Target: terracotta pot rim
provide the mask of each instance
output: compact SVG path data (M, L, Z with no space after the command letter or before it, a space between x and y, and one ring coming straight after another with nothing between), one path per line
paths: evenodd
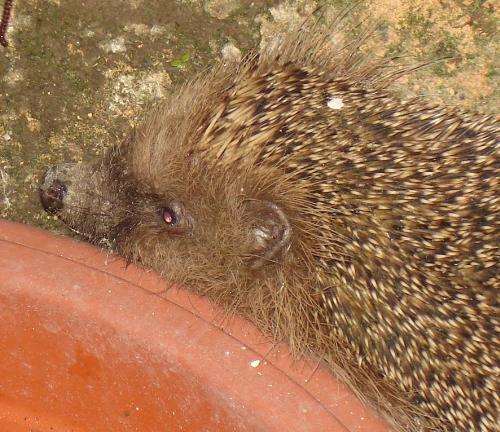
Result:
M237 317L220 322L220 312L203 299L180 287L170 287L167 291L165 283L155 274L132 265L126 267L123 260L84 244L33 228L0 220L0 263L10 263L11 272L0 269L0 294L6 284L15 292L27 291L27 284L44 277L42 285L54 277L50 270L61 267L70 270L69 283L73 285L80 276L86 284L105 281L113 292L113 299L106 298L101 286L75 290L63 282L61 287L36 287L36 295L52 302L50 306L60 311L69 305L79 307L71 312L88 317L91 312L96 319L106 321L106 325L131 333L134 340L145 340L150 352L168 356L177 353L179 362L190 367L200 382L212 392L225 392L221 399L232 400L240 407L235 411L244 416L241 406L245 405L256 416L263 414L257 423L265 426L267 430L302 430L363 431L380 432L389 430L385 422L368 409L342 384L321 368L304 360L293 361L286 346L271 344L249 323ZM180 332L193 338L197 345L193 347L189 340L179 339L158 330L157 325L168 325L173 333ZM138 311L129 324L116 319L118 305L129 312ZM294 428L300 421L300 406L310 413L303 417L315 419L301 429ZM6 405L1 403L5 388L0 378L0 425ZM232 370L221 368L219 363L227 362L225 356L233 356ZM164 314L180 316L181 324L167 319ZM24 265L33 273L37 268L38 274L19 274ZM243 382L230 384L219 382L229 377ZM180 343L179 348L172 346L159 348L167 338L169 344ZM280 416L279 422L268 421L265 416ZM159 315L152 319L147 312L153 310ZM204 369L212 367L217 375L213 376ZM274 389L273 385L282 387L286 394ZM109 310L105 308L103 298L110 302ZM279 409L266 406L276 404L279 400ZM26 262L21 263L17 256L21 254ZM69 297L75 303L65 303ZM255 381L256 388L248 390ZM2 272L7 272L8 282ZM263 413L264 408L269 409L269 413Z

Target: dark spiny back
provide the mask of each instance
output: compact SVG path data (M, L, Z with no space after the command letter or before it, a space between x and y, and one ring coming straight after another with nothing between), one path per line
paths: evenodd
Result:
M328 357L338 345L350 353L340 361L354 383L366 388L368 379L375 382L383 377L405 393L416 412L423 411L435 427L493 431L498 420L499 324L498 286L499 200L499 120L491 116L481 116L427 105L418 100L400 101L385 91L364 86L348 75L342 77L314 65L291 61L277 66L267 59L257 68L242 69L227 96L214 111L213 127L201 140L208 157L229 172L249 163L275 171L275 182L294 184L299 193L274 198L307 221L307 230L295 233L311 248L320 307L311 313L323 334L317 335L319 350Z

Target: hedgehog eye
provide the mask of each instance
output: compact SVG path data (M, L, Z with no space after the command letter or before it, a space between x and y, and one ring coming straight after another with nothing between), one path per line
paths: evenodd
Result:
M175 225L177 222L178 217L177 216L176 212L170 207L164 207L161 209L161 213L163 221L168 225Z
M171 201L168 206L160 207L160 216L162 221L170 234L181 235L191 235L193 224L193 220L186 210L182 203L175 201Z

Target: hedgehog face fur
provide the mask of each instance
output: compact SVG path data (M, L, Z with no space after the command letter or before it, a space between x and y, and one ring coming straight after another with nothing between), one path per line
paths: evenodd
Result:
M290 37L237 65L221 68L184 86L146 119L146 123L123 144L111 148L104 159L96 165L64 164L49 168L41 184L43 206L93 243L106 245L129 260L143 264L213 300L230 311L247 316L274 338L287 341L295 352L312 354L340 373L357 391L384 411L403 430L494 431L498 421L499 327L499 286L498 249L500 224L498 118L429 106L417 100L401 101L382 88L382 68L357 62L353 52L335 51L323 34Z

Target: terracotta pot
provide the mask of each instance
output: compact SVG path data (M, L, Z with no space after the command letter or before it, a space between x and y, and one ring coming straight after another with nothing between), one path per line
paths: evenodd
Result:
M126 267L122 260L86 245L25 226L0 220L0 431L78 432L162 431L358 431L375 432L388 431L388 426L327 372L300 361L293 362L285 346L273 347L252 325L238 318L221 321L222 311L215 310L204 300L178 288L170 288L154 274L132 266Z

